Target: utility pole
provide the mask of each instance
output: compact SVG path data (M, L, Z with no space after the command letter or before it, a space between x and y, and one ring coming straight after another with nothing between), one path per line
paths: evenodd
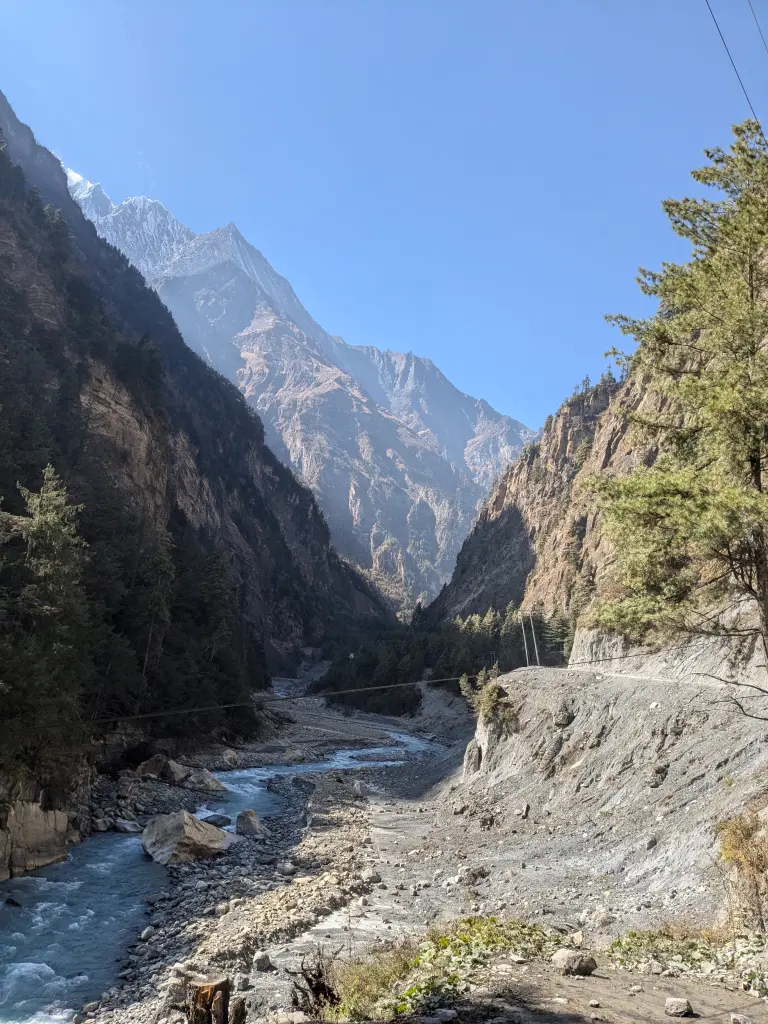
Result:
M523 614L521 610L520 615L520 620L523 638L526 661L526 666L529 667L530 665L529 655Z
M532 634L537 666L540 666L540 661L533 620L531 615L529 612L529 620Z

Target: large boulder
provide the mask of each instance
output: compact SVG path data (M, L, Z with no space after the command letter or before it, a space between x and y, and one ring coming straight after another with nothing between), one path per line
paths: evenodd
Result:
M563 975L589 976L597 969L597 964L593 957L587 953L572 949L561 948L552 956L551 961L554 967Z
M193 773L193 769L168 758L163 768L161 777L166 781L173 784L180 785Z
M166 765L169 759L164 755L160 754L155 754L147 760L141 763L136 769L136 775L140 778L161 778Z
M269 830L267 826L262 823L254 809L245 809L238 814L236 821L236 832L240 835L255 838L262 838L269 835Z
M213 776L210 772L203 768L196 768L191 770L181 783L184 788L207 792L208 793L219 793L226 792L226 786Z
M151 819L146 826L142 835L142 845L146 853L159 863L166 865L173 865L210 857L223 853L237 840L236 836L196 818L184 809L171 814L159 815Z

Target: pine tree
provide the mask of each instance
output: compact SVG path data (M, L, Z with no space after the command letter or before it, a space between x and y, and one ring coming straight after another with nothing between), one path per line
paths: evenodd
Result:
M68 503L67 492L50 464L44 470L41 490L37 493L19 486L27 514L19 517L2 514L3 537L6 542L6 553L0 565L0 615L3 619L0 688L2 703L0 746L3 764L12 770L42 765L49 750L62 752L77 746L82 740L78 700L92 673L91 632L87 602L81 583L85 546L78 534L79 507Z
M659 272L641 270L641 290L659 301L657 313L647 319L609 318L638 342L635 354L624 361L657 397L658 414L636 422L635 430L658 453L654 464L627 477L603 478L596 482L607 530L615 545L617 596L600 604L597 618L605 626L631 636L728 633L760 639L765 647L768 634L768 499L765 492L768 451L768 147L758 124L749 120L734 128L735 139L729 151L707 150L708 165L692 173L696 181L717 191L716 197L669 200L663 204L675 233L692 245L691 259L684 264L664 263ZM746 599L756 611L755 624L739 614Z

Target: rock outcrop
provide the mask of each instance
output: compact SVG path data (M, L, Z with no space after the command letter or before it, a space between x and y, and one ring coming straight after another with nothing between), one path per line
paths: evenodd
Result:
M149 821L142 834L142 846L145 852L161 865L174 865L214 856L223 853L237 840L236 836L213 825L198 819L186 811L182 810L172 814L156 816Z
M451 581L424 613L426 624L435 625L492 608L503 609L511 601L528 609L538 605L548 616L557 611L577 614L588 604L610 559L610 549L601 536L598 521L582 484L599 471L627 472L649 457L647 452L636 447L628 430L628 413L648 405L651 400L634 380L621 385L607 380L582 393L574 394L545 425L539 440L525 448L519 460L501 476L459 554Z
M76 838L71 827L68 816L64 811L53 809L44 809L40 799L15 799L6 812L0 812L0 882L67 858L67 843Z

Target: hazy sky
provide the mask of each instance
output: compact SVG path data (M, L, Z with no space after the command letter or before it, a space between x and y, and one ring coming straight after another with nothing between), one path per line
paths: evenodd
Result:
M602 313L640 311L634 271L680 255L660 209L660 199L690 190L688 174L707 145L727 143L730 125L749 113L703 0L77 0L0 0L1 87L40 140L85 176L101 182L115 201L141 192L159 199L196 232L233 221L289 280L308 309L326 329L353 342L429 355L459 387L536 427L586 373L596 376L603 370L602 352L619 338L602 322ZM768 61L746 0L711 0L759 114L768 120ZM768 0L752 0L767 32Z

